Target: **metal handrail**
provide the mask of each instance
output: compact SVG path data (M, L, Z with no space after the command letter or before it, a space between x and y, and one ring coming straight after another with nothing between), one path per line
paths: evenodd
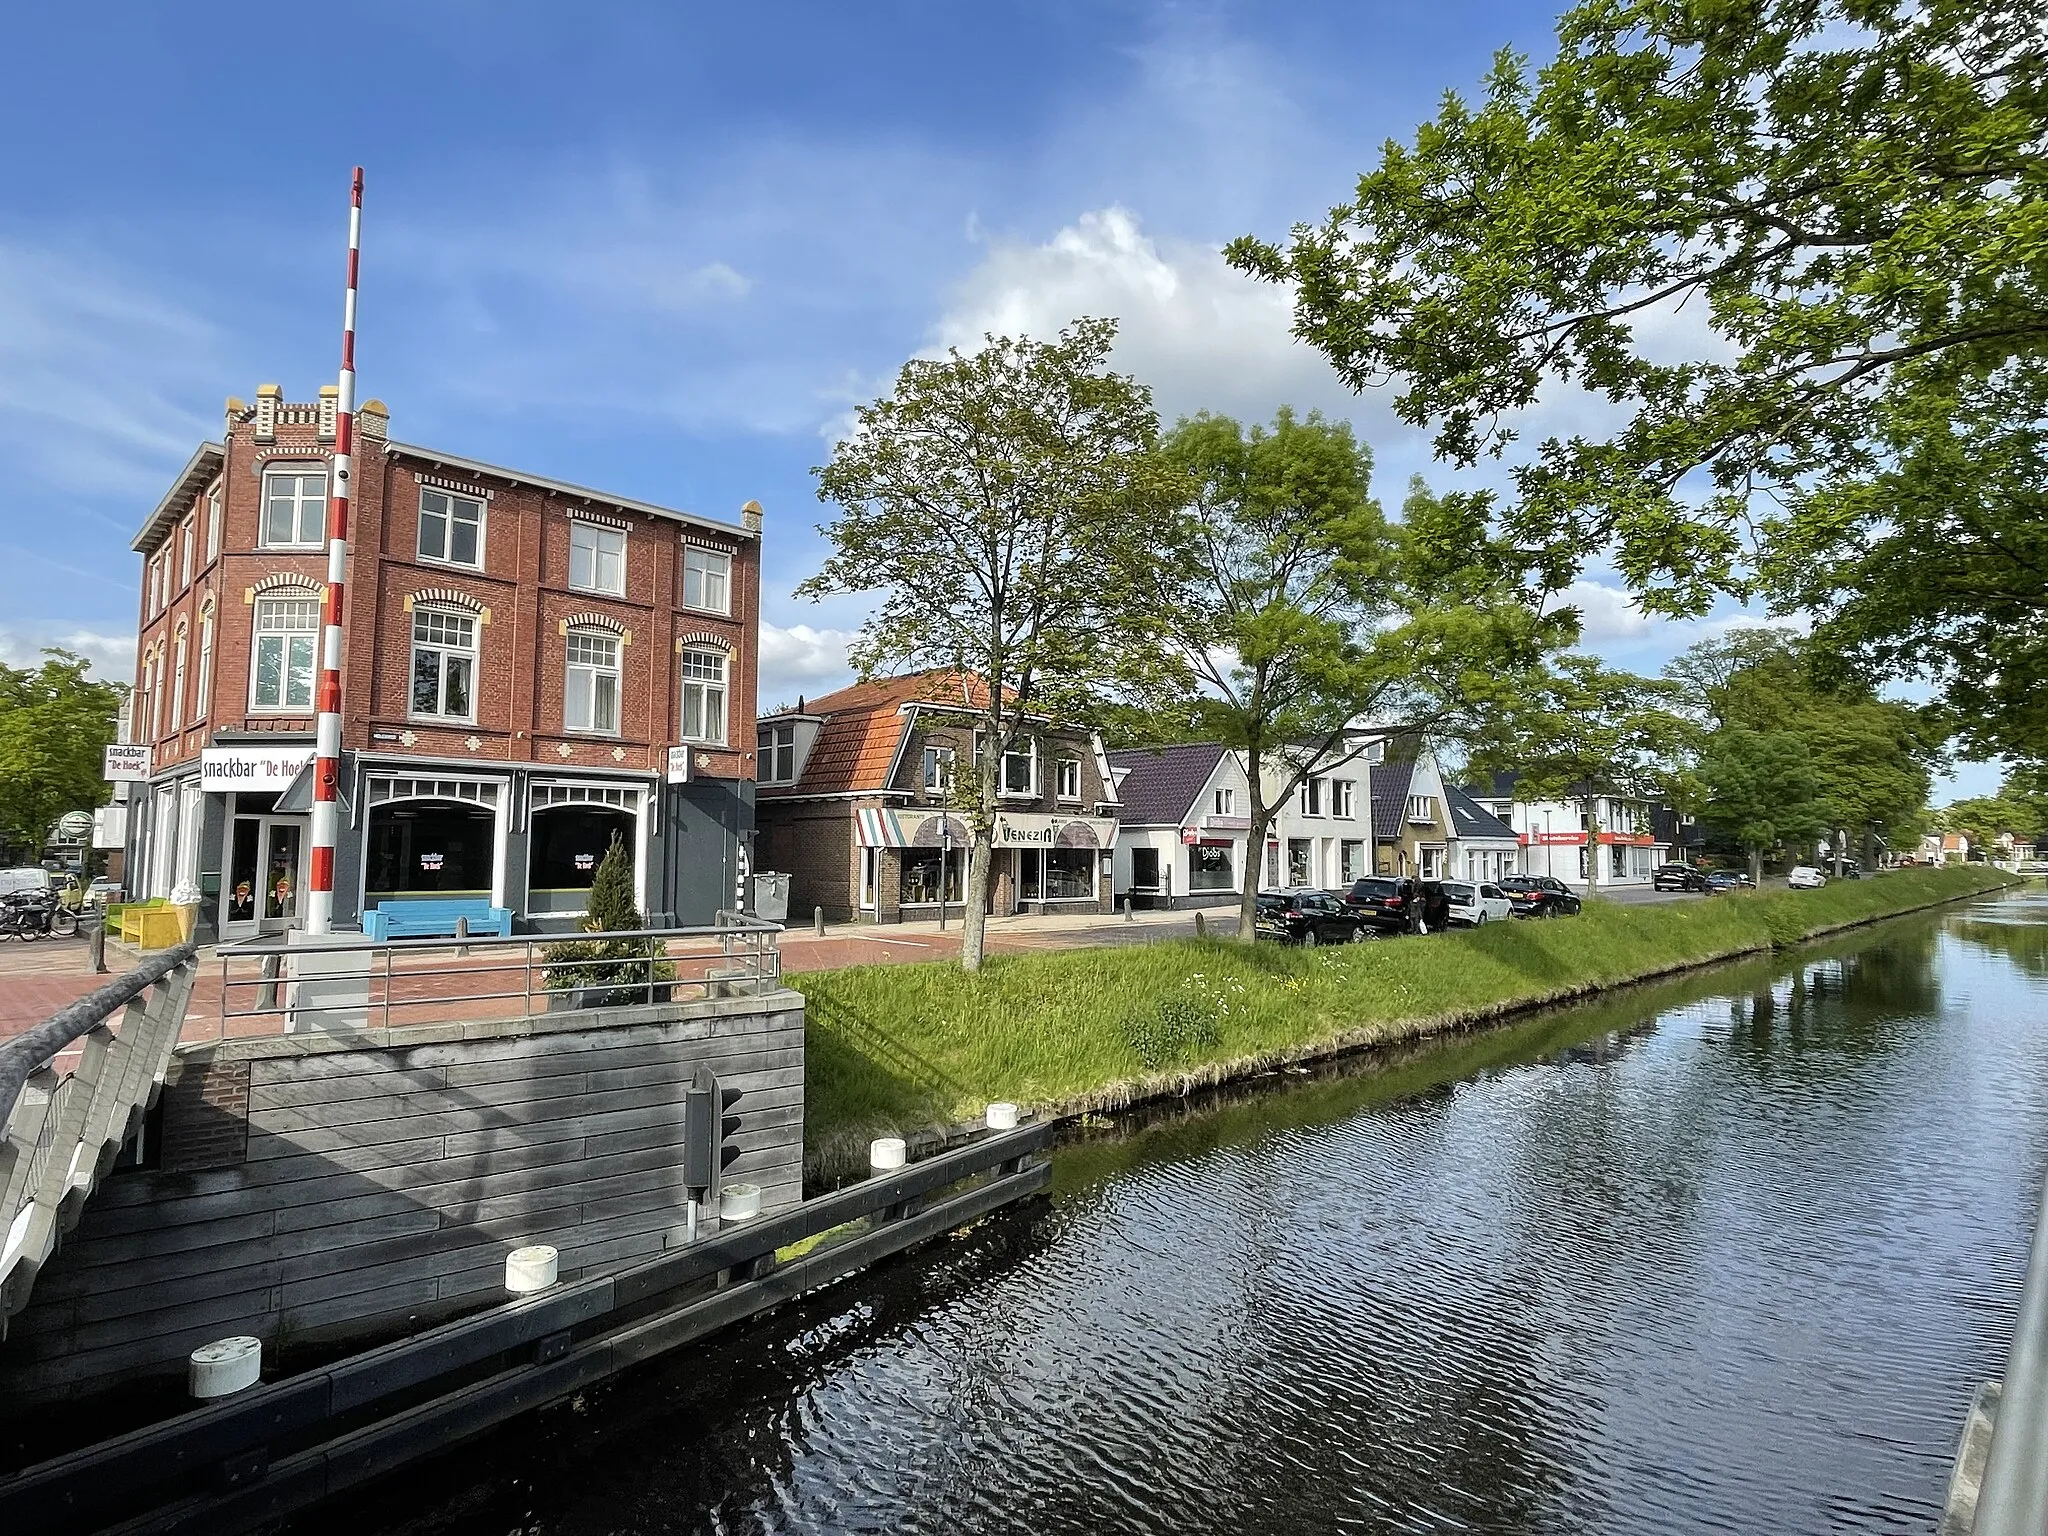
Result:
M2040 1536L2048 1527L2048 1182L2044 1182L2043 1195L2020 1305L1976 1507L1973 1536Z
M5 1125L6 1117L30 1075L115 1012L197 955L196 945L189 940L150 957L107 984L66 1006L40 1025L0 1045L0 1127Z
M738 932L755 933L781 933L786 925L743 914L719 913L727 921L706 925L620 930L591 931L575 930L560 933L401 938L376 941L378 949L398 950L444 948L456 943L473 948L567 942L599 942L622 939L713 938ZM258 938L218 945L215 954L225 959L347 951L361 954L363 946L350 936L321 942L288 943Z

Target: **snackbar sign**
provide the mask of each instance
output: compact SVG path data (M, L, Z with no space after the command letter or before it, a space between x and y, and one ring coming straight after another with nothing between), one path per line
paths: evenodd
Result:
M314 760L314 747L301 748L209 748L201 753L200 783L203 791L214 792L284 790Z

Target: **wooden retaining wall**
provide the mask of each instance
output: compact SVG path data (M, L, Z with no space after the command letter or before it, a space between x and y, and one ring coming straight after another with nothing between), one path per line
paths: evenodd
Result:
M113 1174L93 1197L0 1344L0 1399L9 1405L88 1394L139 1376L181 1373L191 1348L230 1333L263 1336L269 1353L411 1329L501 1298L505 1253L530 1242L557 1246L564 1281L658 1253L685 1222L682 1164L683 1087L701 1062L739 1091L739 1159L724 1177L762 1186L764 1213L797 1203L801 1193L805 1019L800 995L781 990L757 996L510 1021L235 1041L181 1050L166 1081L154 1166Z

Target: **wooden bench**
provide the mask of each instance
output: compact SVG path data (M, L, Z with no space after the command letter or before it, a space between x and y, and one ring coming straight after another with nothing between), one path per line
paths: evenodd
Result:
M487 899L414 899L380 903L364 914L363 932L377 942L395 938L426 937L454 937L458 920L466 918L468 935L510 935L510 909L492 906Z

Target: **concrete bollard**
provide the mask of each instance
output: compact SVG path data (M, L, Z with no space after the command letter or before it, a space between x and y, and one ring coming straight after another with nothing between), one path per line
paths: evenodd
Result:
M558 1249L547 1245L533 1245L513 1250L505 1260L505 1289L513 1295L525 1295L547 1289L556 1283L558 1275Z
M1207 933L1205 914L1198 910L1194 915L1194 929L1195 935L1198 939L1205 938Z
M822 906L814 907L814 934L818 937L823 937L825 933L825 917Z
M1018 1123L1018 1109L1016 1104L1007 1102L996 1102L987 1105L985 1111L985 1124L989 1130L1005 1131L1015 1129Z
M228 1396L257 1384L260 1379L262 1347L260 1339L248 1336L232 1336L202 1346L192 1351L188 1358L188 1392L194 1399L211 1400Z
M88 931L89 967L90 974L105 974L107 970L105 959L106 925L103 909L99 921L91 925Z
M454 937L457 945L456 954L458 958L465 957L470 953L465 941L469 936L469 924L466 916L458 916L455 923Z
M1127 895L1123 903L1123 919L1127 922L1134 921L1132 899Z
M899 1170L905 1166L907 1159L906 1142L901 1138L878 1138L871 1143L870 1162L871 1172L879 1174Z

